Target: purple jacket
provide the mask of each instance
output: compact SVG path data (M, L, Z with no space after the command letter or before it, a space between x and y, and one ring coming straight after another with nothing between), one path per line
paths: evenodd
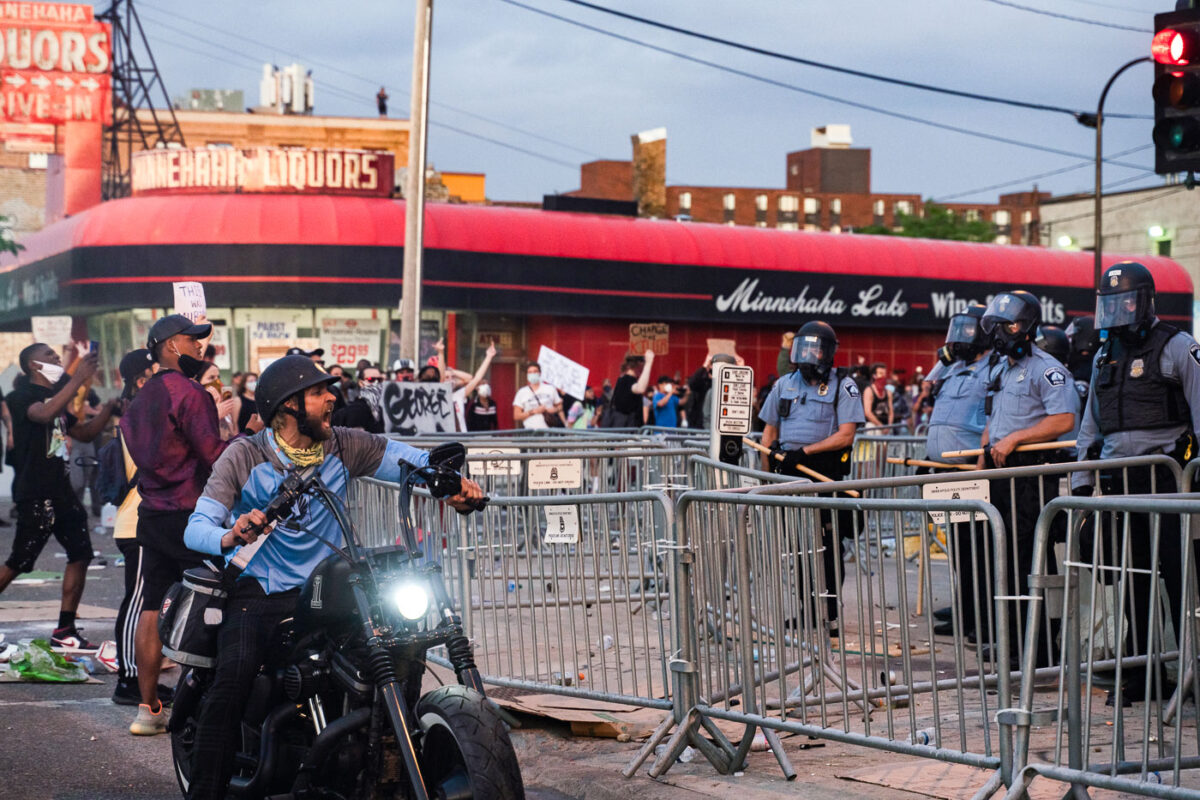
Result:
M138 490L141 496L141 511L192 511L205 486L213 465L228 444L220 439L215 403L205 389L176 371L164 370L152 377L138 393L120 423L127 448L138 469Z

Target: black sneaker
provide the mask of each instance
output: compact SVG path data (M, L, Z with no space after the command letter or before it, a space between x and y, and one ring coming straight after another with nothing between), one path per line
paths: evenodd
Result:
M131 679L118 680L112 696L112 702L117 705L130 706L139 706L142 702L140 691L136 679ZM173 688L160 684L158 688L158 698L161 703L166 706L172 705L174 692Z
M943 622L952 620L952 607L944 607L934 610L931 615L937 620Z
M99 646L88 641L75 625L67 627L55 629L52 634L50 642L52 649L61 653L74 653L85 654L97 652Z

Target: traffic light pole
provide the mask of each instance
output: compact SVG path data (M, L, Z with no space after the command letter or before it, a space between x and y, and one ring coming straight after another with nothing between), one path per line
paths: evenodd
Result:
M1152 62L1151 57L1141 57L1130 61L1118 69L1109 79L1100 95L1095 118L1096 137L1095 154L1094 231L1094 286L1099 289L1102 273L1102 152L1103 110L1109 90L1119 76L1128 69L1143 62Z
M419 360L419 347L425 182L430 48L433 0L416 0L416 9L407 177L405 185L406 216L403 255L402 290L399 308L401 320L399 357Z

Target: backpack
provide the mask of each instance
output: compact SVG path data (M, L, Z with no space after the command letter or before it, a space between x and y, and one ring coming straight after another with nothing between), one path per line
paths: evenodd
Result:
M96 485L100 500L119 507L131 489L136 485L137 473L130 479L126 478L122 439L119 433L97 452L98 466Z

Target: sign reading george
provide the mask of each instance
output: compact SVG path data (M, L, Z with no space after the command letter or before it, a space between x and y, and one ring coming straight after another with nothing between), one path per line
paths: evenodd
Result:
M582 485L582 459L535 459L529 461L528 470L528 488L532 490L567 489L579 489Z
M657 356L664 356L669 354L669 325L665 323L630 323L629 328L629 353L636 355L641 355L650 350Z
M382 419L387 433L397 433L404 436L455 431L455 425L452 396L453 391L451 383L388 382L384 386L382 397Z
M963 500L978 500L990 504L990 485L987 479L973 480L923 484L922 489L922 498L928 501ZM977 521L986 521L986 517L979 512L955 511L949 514L951 523L969 522L973 515ZM933 523L939 525L946 525L946 512L930 511L929 515Z
M753 368L726 364L718 364L713 389L716 400L717 433L724 435L745 436L751 432L751 418L754 395L753 376Z
M154 149L135 153L132 158L132 191L133 195L180 193L222 193L229 192L331 194L390 196L394 182L394 157L393 153L338 149L317 149L270 147L241 148Z
M110 68L111 64L111 25L94 20L91 6L65 3L17 2L0 2L0 123L61 124L73 121L112 123ZM6 129L0 126L0 136Z
M544 541L549 544L578 544L580 536L580 525L578 509L576 506L545 506L545 514L547 527Z

